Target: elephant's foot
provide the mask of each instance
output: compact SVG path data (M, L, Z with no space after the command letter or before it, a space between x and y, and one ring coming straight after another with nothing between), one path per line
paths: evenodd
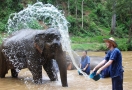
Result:
M53 81L58 81L58 78L56 77L50 77L50 80Z
M68 87L68 85L61 85L64 87Z
M57 81L58 80L57 71L56 71L54 66L53 65L53 60L49 60L44 66L43 64L44 69L49 77L51 81Z
M35 65L31 67L30 65L29 69L31 72L33 76L33 82L36 84L41 84L42 82L42 66L40 65ZM34 68L33 69L33 67L34 67Z
M0 78L5 78L5 74L1 75L0 74Z
M17 73L15 69L11 69L11 74L13 78L17 78L18 76L18 71Z
M64 87L68 87L68 86L67 82L64 82L63 80L62 85Z
M49 70L46 71L51 81L57 81L58 80L57 73L54 71L47 71Z
M41 84L42 83L42 79L37 79L35 80L36 79L33 80L35 84Z

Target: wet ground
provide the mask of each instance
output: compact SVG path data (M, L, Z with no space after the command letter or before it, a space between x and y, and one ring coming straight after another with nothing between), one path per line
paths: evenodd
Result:
M110 78L100 79L99 81L95 81L91 79L88 78L90 77L79 76L77 72L77 70L68 70L68 87L62 87L61 85L60 78L59 81L51 82L45 72L44 70L43 73L43 83L39 85L37 85L31 82L32 80L32 76L29 70L28 69L24 69L22 70L21 70L17 79L11 77L10 70L9 72L6 76L6 78L0 78L0 90L111 90L111 80ZM131 90L132 88L132 51L130 52L122 52L123 58L123 64L125 72L124 73L124 81L123 86L124 90ZM103 52L88 52L88 55L91 56L103 56L106 54ZM81 54L81 52L78 52L78 54Z

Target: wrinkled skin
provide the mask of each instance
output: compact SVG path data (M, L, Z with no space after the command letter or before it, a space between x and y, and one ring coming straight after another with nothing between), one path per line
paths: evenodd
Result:
M68 86L67 81L67 73L66 66L65 53L62 49L62 46L60 41L61 37L59 31L53 28L49 28L51 29L43 30L21 30L8 37L2 44L0 48L1 51L0 56L0 77L3 78L10 68L11 70L12 77L17 77L18 75L19 70L23 69L24 68L28 68L31 72L33 76L33 79L35 83L41 83L42 81L42 66L47 73L51 81L53 81L58 80L57 75L57 73L53 65L53 59L56 60L57 63L59 68L61 81L63 87L67 87Z

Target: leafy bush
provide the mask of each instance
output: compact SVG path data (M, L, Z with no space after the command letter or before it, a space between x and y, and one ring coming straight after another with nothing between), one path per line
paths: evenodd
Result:
M127 51L128 49L127 39L125 38L119 38L121 39L117 38L116 37L116 42L118 46L118 48L122 51Z
M0 31L4 31L5 29L5 23L4 25L1 21L0 24Z
M100 44L99 48L97 49L100 51L106 51L107 48L106 47L104 44Z
M127 50L132 51L132 42L128 43L127 42L128 48L129 49Z
M128 37L128 30L125 29L125 25L123 24L121 24L117 26L115 32L115 36L121 38Z
M44 28L39 24L37 20L33 20L30 22L28 22L28 27L34 29L40 29L40 30Z
M118 44L118 48L122 51L127 51L128 49L128 44L125 42L120 43L122 44Z

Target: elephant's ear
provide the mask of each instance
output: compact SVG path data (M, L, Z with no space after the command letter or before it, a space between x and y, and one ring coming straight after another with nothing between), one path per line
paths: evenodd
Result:
M42 54L44 48L44 44L45 40L44 39L45 35L43 34L39 34L35 36L34 41L34 47Z

